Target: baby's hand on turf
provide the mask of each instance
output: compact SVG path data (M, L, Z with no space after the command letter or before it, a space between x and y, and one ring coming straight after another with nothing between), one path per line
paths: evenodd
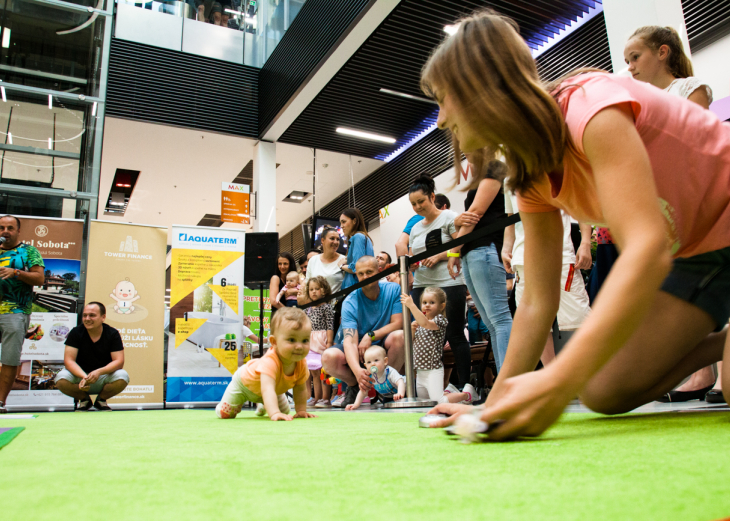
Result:
M396 394L393 396L393 400L396 401L401 400L404 396L401 394Z
M357 408L354 404L350 404L346 406L346 410L348 411L355 410Z
M306 411L302 411L304 412L297 412L294 416L293 418L316 418L317 416Z
M292 417L288 415L281 412L277 412L270 417L271 421L291 421Z

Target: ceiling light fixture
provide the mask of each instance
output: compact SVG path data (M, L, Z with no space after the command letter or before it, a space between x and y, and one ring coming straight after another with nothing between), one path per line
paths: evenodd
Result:
M371 133L354 130L340 127L336 129L337 133L348 135L365 139L383 142L387 143L392 144L396 143L396 139L389 137Z
M8 144L13 144L12 135L13 134L9 132L7 135L8 135Z
M427 98L412 95L384 88L379 88L379 92L392 95L414 100L421 101L433 104L437 104L435 101Z
M2 97L2 101L5 102L7 102L5 89L4 86L0 86L0 93Z
M237 16L243 16L243 13L241 12L230 9L225 9L225 13L226 12L233 14Z
M48 141L48 148L52 150L53 148L52 144L52 140L49 136Z
M48 108L51 109L53 108L52 95L48 95Z
M94 117L96 116L97 108L97 102L93 102L92 109L92 114L91 112L92 117Z
M452 36L458 31L460 24L454 24L452 25L446 25L443 27L443 31L447 33L450 36Z
M2 43L2 48L10 48L11 29L5 27L3 28Z

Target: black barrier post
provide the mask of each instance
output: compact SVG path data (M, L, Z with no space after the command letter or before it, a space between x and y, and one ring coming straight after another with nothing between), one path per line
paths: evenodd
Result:
M411 320L410 310L405 306L403 306L403 323L405 366L406 390L406 398L384 404L384 408L432 407L437 405L437 401L420 399L416 396L415 373L414 369L413 356ZM408 295L408 282L409 260L407 256L398 257L399 265L401 292Z
M263 357L263 350L264 322L264 284L259 284L260 290L260 309L259 346L259 358Z

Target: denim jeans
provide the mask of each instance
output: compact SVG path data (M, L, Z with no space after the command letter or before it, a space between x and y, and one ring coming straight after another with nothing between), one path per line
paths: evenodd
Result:
M509 310L506 283L506 273L503 265L500 261L496 248L493 244L469 251L462 259L462 268L465 281L481 317L488 329L492 340L494 356L498 371L501 367L505 358L510 336L512 324L512 317Z

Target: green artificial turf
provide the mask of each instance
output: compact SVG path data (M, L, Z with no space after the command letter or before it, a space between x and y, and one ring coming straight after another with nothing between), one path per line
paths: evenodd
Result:
M0 448L1 448L8 444L19 434L24 430L24 427L14 427L7 430L0 426Z
M442 431L417 428L418 414L324 412L316 419L274 423L245 412L234 420L218 420L212 410L170 410L138 412L87 412L43 414L25 425L25 433L0 452L1 519L11 521L23 519L142 520L165 519L321 520L326 521L372 519L392 521L405 519L492 520L711 520L730 516L730 412L669 413L607 417L585 414L568 414L539 440L465 445L448 438ZM1 421L1 427L12 427L23 421Z

